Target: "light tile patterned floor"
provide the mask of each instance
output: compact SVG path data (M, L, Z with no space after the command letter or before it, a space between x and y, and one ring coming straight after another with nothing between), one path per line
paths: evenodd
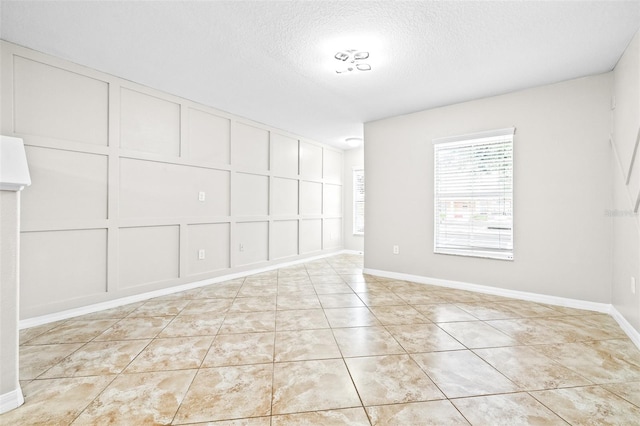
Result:
M611 317L606 315L426 285L362 275L362 256L340 255L71 319L25 330L21 334L21 381L27 402L18 409L0 416L0 425L122 424L303 425L411 425L640 424L640 353Z

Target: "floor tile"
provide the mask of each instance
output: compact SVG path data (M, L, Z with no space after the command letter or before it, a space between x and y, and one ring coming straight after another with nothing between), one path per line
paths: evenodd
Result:
M191 302L188 300L152 300L145 303L141 306L130 313L127 317L146 317L153 316L151 317L166 316L174 316L180 313L185 306Z
M399 305L397 306L371 306L370 310L383 325L417 324L430 322L427 318L411 306L407 305Z
M40 380L33 380L23 388L25 403L16 409L0 415L0 425L23 425L28 418L28 424L36 425L63 425L70 424L96 397L108 385L112 382L115 376L107 375L99 376Z
M617 383L613 384L603 385L601 386L606 389L640 408L640 380L635 382Z
M507 306L499 303L489 305L482 302L474 302L472 303L459 303L455 305L480 320L489 320L508 319L519 318L522 317Z
M235 298L237 294L241 287L241 283L232 283L224 282L210 285L202 288L202 292L200 294L200 298Z
M101 311L83 315L77 319L88 320L115 319L121 319L125 317L143 305L146 302L141 302L137 303L129 304L114 308L108 309Z
M200 336L212 336L216 335L224 319L224 314L215 313L211 314L189 315L179 315L172 320L161 332L157 337L177 337Z
M278 295L277 302L277 310L302 309L306 309L321 308L320 302L315 292L314 294L288 295Z
M612 383L628 381L640 381L640 365L634 364L633 351L637 353L640 359L640 351L631 349L630 354L625 354L622 348L614 346L616 344L608 342L591 342L560 344L543 346L536 346L536 350L591 381L595 383Z
M571 327L559 325L558 323L562 317L552 317L555 319L529 318L525 318L505 320L495 320L487 321L488 324L526 345L537 345L574 342L581 340L580 336L571 332Z
M373 426L406 426L410 425L431 426L454 425L470 425L454 406L447 400L376 406L366 408Z
M357 294L364 304L368 306L388 306L403 305L407 305L407 302L398 296L390 292L385 288L383 292L368 291L370 292L358 292Z
M470 351L438 352L419 354L413 354L412 357L444 393L449 398L485 395L518 391L519 389L516 385L498 372Z
M275 343L275 362L338 358L342 358L331 329L319 329L317 330L300 330L276 332Z
M223 323L218 333L220 334L243 333L275 331L275 311L271 311L269 312L230 313L227 314Z
M320 294L318 297L323 308L339 308L360 307L364 307L365 305L355 293L351 293L349 294Z
M407 355L390 355L374 357L350 358L345 361L360 396L365 406L401 403L432 400L445 398L434 384L414 361Z
M636 424L640 418L640 408L609 392L597 386L530 392L531 395L562 418L571 424L590 425L629 425Z
M361 405L357 394L343 360L324 360L302 361L274 364L273 387L273 401L272 406L273 414L284 414L310 411L357 407Z
M264 363L272 363L274 351L274 332L264 332L262 333L246 333L222 335L216 336L203 362L202 367L208 367L227 366Z
M325 313L331 327L333 328L367 326L380 325L380 323L370 310L364 306L359 308L347 308L325 309Z
M320 284L314 283L313 286L315 290L318 295L325 294L354 294L353 289L343 282L338 283L334 283Z
M524 346L513 347L482 349L474 350L475 354L479 356L524 390L537 390L590 385L591 382L573 371L561 365L532 348Z
M95 338L96 341L129 340L144 339L148 339L156 337L171 321L172 317L137 317L135 318L126 318L121 320Z
M273 364L258 364L254 365L232 366L200 369L192 383L174 419L175 424L202 422L250 417L266 416L271 414L271 391L273 371Z
M393 336L382 327L356 327L352 328L341 328L333 330L338 345L344 357L351 357L381 355L396 354L402 354L406 352L404 350L393 337Z
M409 325L387 326L387 329L408 353L460 350L465 349L464 346L444 331L434 324L411 324Z
M413 305L422 304L438 303L442 303L445 301L443 299L432 293L424 291L398 291L394 289L395 295L399 297L404 301L409 304Z
M197 370L181 370L120 375L98 396L75 421L73 425L92 425L103 423L126 425L139 424L170 424Z
M124 370L127 366L150 342L150 340L130 340L128 341L114 341L98 342L96 341L88 343L53 367L42 376L48 378L63 377L86 376L116 374Z
M19 344L22 345L29 342L35 338L63 324L69 320L67 319L63 320L28 328L19 330Z
M194 315L218 313L223 314L227 312L233 303L233 299L225 298L216 299L208 298L201 298L203 299L190 301L181 312L182 315Z
M477 320L477 318L453 304L426 304L424 305L414 305L413 307L420 312L431 321L437 323L441 322L472 321Z
M246 418L230 420L225 420L208 422L190 423L186 423L183 425L218 426L271 426L271 417L253 417L251 418Z
M152 371L156 371L177 370L199 368L213 340L211 336L160 338L153 340L135 359L126 369L125 374Z
M270 311L275 310L276 306L276 295L270 296L248 297L237 297L234 301L228 312L247 312L266 311Z
M462 322L442 323L438 326L468 348L482 348L493 347L512 346L520 344L516 340L499 331L487 324L481 321L475 321L471 322Z
M310 309L308 310L285 310L276 312L276 330L280 331L293 330L329 328L329 324L327 321L324 311L321 309Z
M251 283L243 285L239 291L236 297L272 297L277 295L278 291L278 287L277 282L273 281L274 282L256 283Z
M496 395L456 399L451 401L472 425L508 426L549 425L561 425L566 426L567 423L527 393L516 393L512 394Z
M339 274L335 273L331 274L332 273L328 273L320 274L316 273L314 274L309 274L311 280L314 285L331 284L345 284L345 282Z
M73 343L69 344L58 344L30 346L24 346L19 347L19 376L20 380L29 380L34 379L58 363L84 345L83 343Z
M106 319L102 320L70 320L36 337L29 341L29 345L64 343L85 343L93 339L118 321L117 319Z
M363 408L350 408L345 409L322 411L316 411L303 413L280 415L274 417L271 426L369 426L370 424L366 414Z

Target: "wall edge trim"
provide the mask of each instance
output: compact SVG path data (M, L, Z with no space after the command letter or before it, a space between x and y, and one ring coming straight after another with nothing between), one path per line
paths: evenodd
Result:
M0 395L0 414L5 413L21 406L24 402L24 397L19 384L17 388L12 391Z
M285 267L342 254L350 254L350 250L339 250L315 256L298 259L225 275L203 280L196 281L172 287L152 291L88 305L25 319L19 321L18 330L24 329L101 311L122 306L128 304L148 300L152 298L164 296L183 291L188 290L260 273L271 271Z
M618 310L615 306L612 305L609 313L640 351L640 331L636 330Z
M364 273L390 278L412 281L423 284L429 284L444 287L471 291L481 293L513 298L522 300L572 308L588 310L603 313L610 313L610 309L611 305L606 303L593 302L581 300L515 290L511 290L466 282L448 280L408 274L365 268Z

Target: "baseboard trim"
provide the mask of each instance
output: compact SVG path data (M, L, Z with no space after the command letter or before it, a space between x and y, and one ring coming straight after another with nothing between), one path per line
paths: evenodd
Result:
M478 284L456 281L433 278L408 274L365 268L364 273L382 277L403 280L449 288L459 289L529 301L559 306L581 309L603 313L610 313L611 304L586 301L521 291L498 288Z
M16 390L0 395L0 414L10 411L20 406L24 403L24 399L22 391L19 385Z
M640 332L634 328L620 312L613 306L611 305L610 314L616 321L634 344L640 350Z
M209 279L197 281L181 285L111 300L35 317L30 318L19 321L19 329L24 329L57 321L63 320L104 310L119 307L127 304L145 301L149 299L168 295L183 291L201 287L247 276L271 271L282 268L334 256L342 253L353 254L347 250L339 250L332 252L275 264L263 267L230 274Z

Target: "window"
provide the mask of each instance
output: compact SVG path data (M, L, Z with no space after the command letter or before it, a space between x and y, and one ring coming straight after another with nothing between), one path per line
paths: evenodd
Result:
M364 235L364 208L365 186L364 170L360 168L354 168L353 171L353 235Z
M434 148L435 175L434 184L434 253L482 257L509 260L513 260L513 142L514 128L509 128L470 135L442 138L433 140Z

